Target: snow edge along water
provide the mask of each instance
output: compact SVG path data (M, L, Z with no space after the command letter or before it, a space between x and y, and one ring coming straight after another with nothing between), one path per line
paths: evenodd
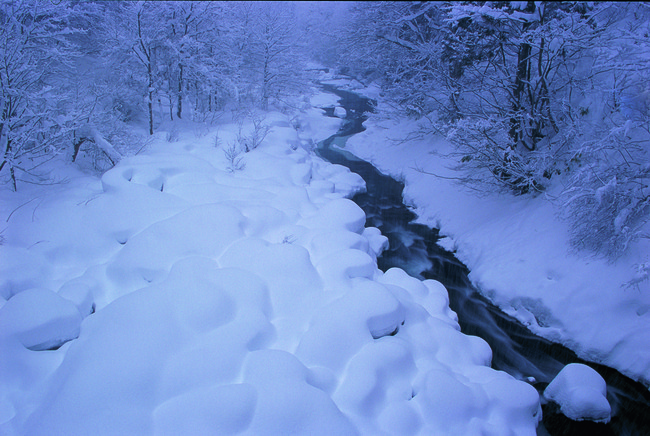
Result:
M494 194L478 195L459 186L454 180L458 176L447 166L452 163L440 157L451 151L444 138L428 137L406 142L402 139L422 128L421 122L398 117L386 118L382 116L382 105L380 97L379 111L365 122L369 129L348 139L345 147L347 151L373 164L382 172L405 182L404 200L418 216L416 222L440 229L440 245L452 252L471 270L470 278L480 291L506 313L518 319L534 333L572 349L583 359L609 366L650 388L650 284L646 279L633 288L624 285L635 280L635 266L647 262L650 242L642 240L635 244L623 258L614 263L592 257L587 253L574 253L569 245L567 224L557 217L553 204L542 196L531 200ZM347 81L338 81L353 91L377 99L380 90Z

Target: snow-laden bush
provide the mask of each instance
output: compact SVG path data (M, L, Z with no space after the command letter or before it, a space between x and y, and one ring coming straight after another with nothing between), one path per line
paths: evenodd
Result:
M613 260L622 254L633 241L641 237L648 237L648 222L650 218L650 102L648 98L650 87L650 73L647 68L650 45L647 36L650 30L649 9L638 4L616 5L602 8L600 21L607 22L609 15L618 20L617 26L604 28L600 44L589 51L592 56L589 66L590 73L576 97L563 111L564 152L561 156L565 171L571 174L561 200L562 213L570 222L572 242L576 249L586 249Z
M456 168L463 175L458 179L463 183L481 191L503 190L517 194L537 193L543 191L550 178L553 163L548 153L541 151L531 152L524 156L514 151L508 136L508 127L503 119L487 118L462 119L451 125L441 126L440 130L446 132L448 140L455 144L455 151L448 156L457 162Z
M650 158L647 145L643 147L627 145L615 142L613 137L606 143L599 142L600 147L584 147L579 154L584 163L574 172L569 180L569 187L563 192L562 213L569 221L573 246L578 249L586 249L614 260L621 255L632 241L644 236L644 227L650 220Z

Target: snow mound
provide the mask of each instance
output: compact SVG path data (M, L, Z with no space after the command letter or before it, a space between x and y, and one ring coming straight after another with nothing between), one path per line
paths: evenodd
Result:
M366 219L365 214L362 209L349 199L339 199L328 202L313 215L305 218L299 224L309 227L316 227L338 229L347 230L356 233L361 234L364 229Z
M338 103L339 97L333 94L329 93L319 92L310 98L310 104L315 107L322 107L333 106Z
M130 238L107 269L107 276L118 285L121 292L129 292L161 279L168 271L175 259L192 255L204 255L217 256L229 245L244 234L245 219L237 209L228 206L215 204L206 204L188 208L172 217L155 222Z
M533 387L489 367L492 353L485 341L461 333L444 287L434 280L420 281L395 268L384 273L377 268L376 257L388 244L377 229L365 227L365 213L348 198L366 186L342 166L330 165L295 144L302 138L280 114L274 114L273 137L245 156L246 168L233 172L212 139L180 138L176 143L156 143L145 154L124 160L98 181L84 179L56 189L56 195L44 195L38 208L21 207L9 221L2 253L16 254L1 293L8 299L0 309L0 433L40 435L129 434L311 434L315 435L450 434L512 434L533 436L539 419L539 397ZM220 136L236 135L238 125L220 125ZM21 278L34 261L35 271Z
M314 95L310 97L310 108L302 112L294 121L294 125L301 138L308 144L314 145L323 140L336 133L342 122L341 118L335 117L324 117L325 110L337 106L339 98L333 94L320 91L316 91Z
M563 368L547 387L544 392L543 397L558 404L562 413L569 418L575 421L587 420L605 423L609 422L611 418L611 407L606 397L607 389L605 380L593 369L588 366L580 364L569 364Z
M80 314L84 317L94 312L95 308L93 285L81 279L73 279L63 285L58 291L58 295L76 304Z
M19 293L10 299L0 310L0 335L13 335L27 348L34 351L56 349L66 342L78 337L82 318L75 304L46 289L32 288Z
M376 257L389 248L389 241L387 237L381 234L380 229L373 227L364 228L363 235L368 241L372 254Z

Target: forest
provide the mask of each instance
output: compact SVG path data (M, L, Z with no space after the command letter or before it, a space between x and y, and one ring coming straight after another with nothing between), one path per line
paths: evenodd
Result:
M37 171L42 161L63 155L73 162L82 147L93 150L100 167L106 169L143 146L146 138L135 135L129 124L143 121L151 135L164 117L211 121L226 109L245 113L249 108L295 110L310 81L308 62L315 61L367 83L377 83L398 112L431 120L425 135L443 135L456 146L453 158L460 182L479 190L504 190L514 195L541 195L555 181L564 185L561 197L553 199L572 225L574 246L615 260L634 239L649 237L640 230L647 221L650 201L648 150L650 137L649 6L641 2L366 2L346 4L227 2L48 2L4 0L1 14L0 65L1 117L0 121L1 181L16 190L21 183L40 183L45 176Z

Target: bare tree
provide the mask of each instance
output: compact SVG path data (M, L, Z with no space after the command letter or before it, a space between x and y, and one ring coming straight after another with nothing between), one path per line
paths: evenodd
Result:
M256 2L239 4L237 11L240 47L245 76L241 78L248 82L256 96L258 103L263 110L267 110L271 100L278 102L304 88L306 84L304 62L304 53L300 52L303 35L296 23L294 5L283 2Z
M103 23L103 38L104 56L110 59L118 69L119 73L131 79L132 84L137 83L145 100L149 134L154 135L154 103L157 90L160 66L164 65L165 45L168 30L166 9L154 2L141 1L139 2L127 2L104 5L106 14Z

